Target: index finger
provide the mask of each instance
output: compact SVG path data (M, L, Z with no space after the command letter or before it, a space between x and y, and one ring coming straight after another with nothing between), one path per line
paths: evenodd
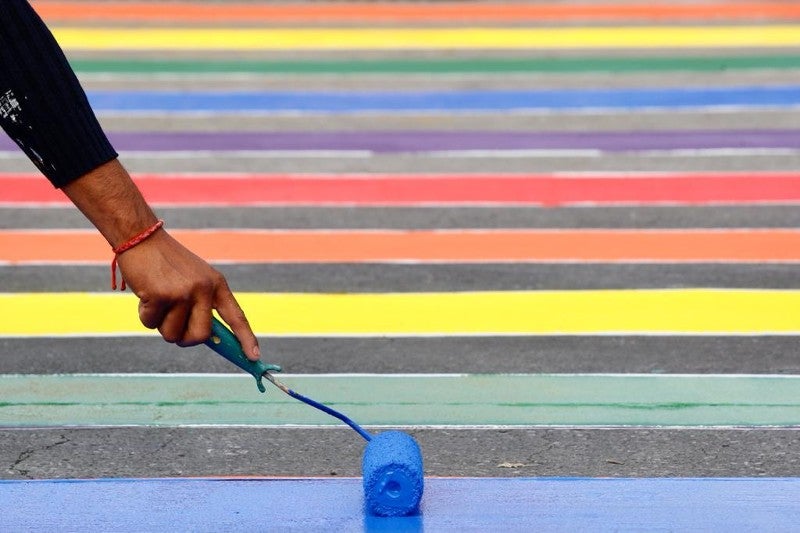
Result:
M243 311L232 293L226 284L217 289L218 294L215 300L215 308L222 319L226 322L237 338L242 346L242 350L247 358L252 361L260 359L260 350L258 341Z

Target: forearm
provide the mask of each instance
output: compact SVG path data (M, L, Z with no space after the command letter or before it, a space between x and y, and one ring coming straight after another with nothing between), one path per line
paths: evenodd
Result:
M116 157L116 153L103 132L76 77L59 46L48 29L26 0L1 0L0 5L0 125L56 187L61 187Z
M104 236L112 248L116 247L154 224L157 218L122 165L116 159L98 167L76 180L62 187L63 191Z
M25 0L0 0L0 125L56 187L60 187L102 234L114 249L156 224L157 219L127 172L116 159L117 155L102 130L78 81L51 33ZM139 298L139 318L147 328L157 328L166 340L185 346L205 342L211 333L212 310L216 309L238 337L248 358L258 359L260 353L257 340L236 300L222 275L171 237L166 231L158 231L126 251L119 251L114 260L127 283Z
M42 21L25 0L3 0L0 4L0 124L53 184L62 188L67 195L101 232L112 246L116 246L154 223L155 217L126 171L116 159L116 154L99 125L79 83L60 48Z

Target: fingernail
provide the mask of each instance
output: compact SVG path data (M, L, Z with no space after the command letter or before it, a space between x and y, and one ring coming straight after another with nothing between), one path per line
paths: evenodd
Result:
M253 350L253 354L254 354L256 358L260 358L260 349L258 345L256 345Z

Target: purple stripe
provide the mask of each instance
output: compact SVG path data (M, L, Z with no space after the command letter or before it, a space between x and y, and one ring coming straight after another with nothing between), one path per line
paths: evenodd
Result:
M118 151L232 150L359 150L383 153L439 151L446 150L493 150L534 149L550 150L567 149L590 149L613 152L651 150L736 148L800 148L800 130L747 130L727 131L708 130L704 131L610 132L463 132L441 131L291 132L234 132L212 133L181 132L177 133L155 132L113 132L108 135ZM0 137L0 150L7 151L15 148L13 143L5 137Z

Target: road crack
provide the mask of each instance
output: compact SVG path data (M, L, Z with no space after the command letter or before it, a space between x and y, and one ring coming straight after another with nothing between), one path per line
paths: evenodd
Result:
M8 470L12 473L27 479L33 479L30 473L30 470L22 467L21 465L29 459L33 455L38 452L44 452L71 441L63 434L59 435L60 440L50 444L43 446L27 448L19 453L17 459L13 462Z

